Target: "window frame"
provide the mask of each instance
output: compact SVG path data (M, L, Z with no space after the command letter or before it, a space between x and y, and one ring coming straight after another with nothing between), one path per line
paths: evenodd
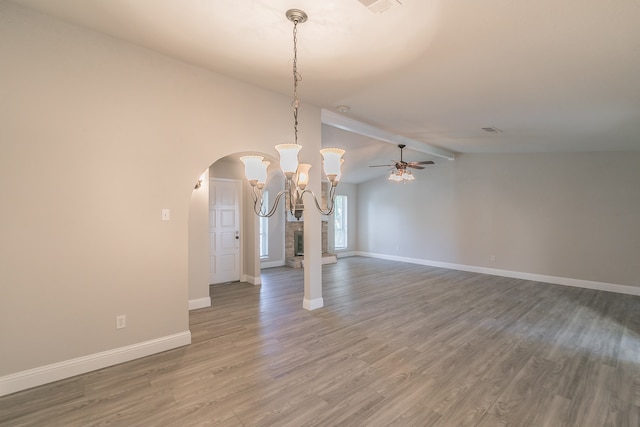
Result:
M348 245L348 195L336 195L334 203L335 203L334 220L334 250L342 250L347 249ZM339 239L337 237L339 233L341 235L340 246L338 244ZM338 219L338 210L341 210L339 215L340 221Z

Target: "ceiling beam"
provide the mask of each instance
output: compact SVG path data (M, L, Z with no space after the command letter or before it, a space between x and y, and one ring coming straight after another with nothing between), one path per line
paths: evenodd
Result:
M403 144L412 149L423 153L450 160L455 160L455 153L433 146L429 144L385 131L368 124L354 120L337 113L322 108L321 113L321 123L350 132L393 144Z

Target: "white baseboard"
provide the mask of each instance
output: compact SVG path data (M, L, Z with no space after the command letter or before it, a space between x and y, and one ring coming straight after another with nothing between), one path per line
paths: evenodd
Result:
M261 269L265 268L269 268L285 266L285 262L284 260L280 260L278 261L268 261L262 262L260 263L260 267Z
M193 310L208 307L212 306L211 305L211 298L209 297L205 297L207 298L202 298L190 300L189 301L188 307L190 311Z
M131 345L39 367L0 377L0 396L6 395L26 389L103 368L143 357L190 344L192 339L190 331L183 332Z
M479 273L534 281L561 285L591 289L618 293L632 295L640 296L640 287L569 278L514 271L483 267L458 264L427 260L389 255L365 252L357 252L357 255L361 256L405 262L422 265Z
M247 275L243 275L242 280L244 282L246 282L255 285L261 285L261 278L260 276L256 277Z
M323 298L318 298L311 300L304 298L303 301L303 308L307 310L314 310L320 308L324 306Z

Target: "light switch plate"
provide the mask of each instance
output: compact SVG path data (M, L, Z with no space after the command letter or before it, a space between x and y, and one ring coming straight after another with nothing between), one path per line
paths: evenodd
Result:
M116 329L121 329L126 327L126 315L118 315L116 318Z
M168 209L162 209L162 220L165 221L169 221L170 219L170 210Z

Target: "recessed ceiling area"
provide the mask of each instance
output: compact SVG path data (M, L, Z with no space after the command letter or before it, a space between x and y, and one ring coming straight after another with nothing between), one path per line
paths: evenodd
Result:
M291 95L291 24L284 15L289 8L303 9L310 18L298 28L298 70L303 77L298 94L302 101L337 113L336 106L350 106L343 115L387 132L457 153L518 153L640 150L640 24L640 0L605 1L585 0L579 2L491 0L480 2L457 0L403 0L381 13L374 13L359 0L326 1L308 0L256 0L248 2L233 0L145 0L12 0L16 3L285 95ZM360 182L372 175L367 165L396 158L397 146L323 125L323 145L338 145L347 149L343 182ZM408 147L406 153L418 160L435 160ZM501 132L488 132L482 128L496 128Z

